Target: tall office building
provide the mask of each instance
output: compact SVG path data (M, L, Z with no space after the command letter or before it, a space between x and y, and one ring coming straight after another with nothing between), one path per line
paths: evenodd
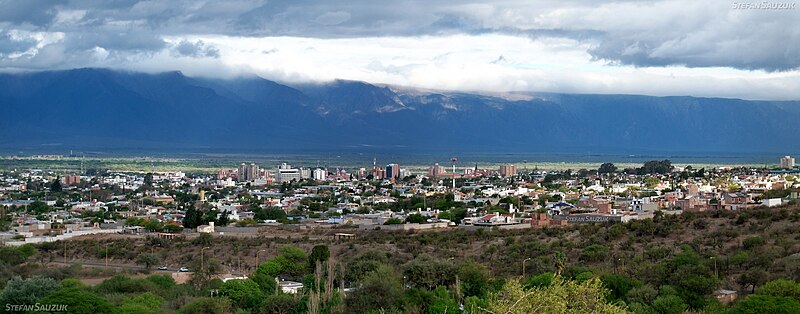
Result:
M516 166L512 164L505 164L500 166L500 175L504 177L510 177L516 175L517 171L516 170Z
M254 163L250 163L248 170L248 174L247 179L248 181L252 181L260 178L260 173L258 165Z
M243 162L239 165L237 175L237 179L240 183L241 182L247 181L247 164Z
M794 158L790 156L785 156L780 159L780 167L783 168L789 169L794 168L795 164L795 158Z
M434 164L434 165L429 168L429 176L434 177L440 176L444 175L446 171L444 166L442 166L437 163Z
M400 168L399 164L397 164L393 163L386 166L385 172L386 174L386 178L395 179L399 179L400 177Z
M326 170L321 168L318 168L313 170L313 179L319 181L323 181L327 179L327 172Z
M237 169L238 173L238 178L237 176L239 182L244 182L253 181L261 178L261 173L258 165L254 163L247 164L242 162Z

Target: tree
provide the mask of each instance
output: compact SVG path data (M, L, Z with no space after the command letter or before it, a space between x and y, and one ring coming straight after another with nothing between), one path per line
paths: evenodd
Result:
M609 254L608 250L605 246L598 244L594 244L584 248L579 258L580 260L590 262L600 262L606 260Z
M164 231L168 232L169 233L178 233L182 231L183 231L184 228L182 226L170 223L165 225L164 226Z
M18 304L22 305L29 304L34 304L41 298L51 292L60 288L59 284L54 279L50 278L35 277L24 279L18 276L16 276L7 282L5 287L0 295L0 304Z
M800 284L792 280L782 279L778 279L766 283L757 289L758 294L781 297L791 297L799 301L800 301Z
M86 314L101 313L109 313L114 312L114 306L106 299L85 290L74 288L64 288L47 295L47 296L39 301L41 304L54 304L65 305L70 313L82 313Z
M203 224L202 219L202 213L195 209L194 206L190 206L186 211L183 221L183 226L186 228L193 229L198 226Z
M144 226L146 230L153 232L162 231L164 227L163 224L159 220L155 219L151 219L147 220Z
M279 294L275 295L268 295L264 300L260 313L273 314L303 313L295 309L302 304L292 295L286 294Z
M324 262L328 260L330 256L330 251L327 245L318 245L313 247L311 253L308 257L308 264L307 266L309 270L313 270L317 262Z
M229 280L223 284L219 292L228 297L232 301L233 305L246 309L254 310L258 308L265 297L265 295L261 290L257 283L250 279L239 280L240 279Z
M598 313L627 313L626 309L616 304L607 303L605 299L606 292L599 279L593 278L579 283L575 281L567 280L557 277L550 286L524 290L519 280L513 279L506 282L501 291L491 294L488 299L487 311L494 313Z
M144 254L140 254L137 258L137 264L139 264L144 265L147 270L150 270L152 266L156 265L160 262L160 258L157 255L153 254L146 253Z
M796 313L800 312L800 302L793 298L789 297L772 296L766 295L755 294L749 296L745 299L738 302L734 308L729 312L738 314L775 313Z
M95 286L94 290L99 293L103 294L126 293L141 293L156 289L155 285L149 281L131 278L125 275L118 275L105 280L96 286Z
M190 282L195 288L201 288L205 287L210 283L213 275L220 273L222 266L218 260L207 255L203 259L197 258L193 260L190 267L193 271Z
M162 313L160 308L162 303L164 302L164 299L150 292L147 292L136 296L122 303L119 308L118 313L129 314L153 314Z
M604 286L609 289L610 293L611 300L620 300L624 299L630 290L637 287L641 286L641 284L638 280L631 278L627 276L616 274L603 274L600 278Z
M429 304L428 309L428 313L435 314L458 313L460 312L459 307L459 303L451 297L446 288L442 286L439 286L430 293L432 297Z
M288 245L281 248L278 256L258 266L257 272L272 278L282 275L289 276L293 278L301 278L307 271L308 258L303 250L295 246Z
M663 295L656 298L652 303L651 308L658 313L671 314L677 314L684 313L688 306L679 296L675 295Z
M28 212L36 215L40 215L52 211L52 208L43 202L38 200L33 202L28 206Z
M217 220L217 224L220 226L224 226L228 225L230 221L229 216L229 212L228 210L224 210L219 216Z
M180 308L176 313L183 314L226 314L232 312L232 308L230 302L225 298L217 298L202 297L193 300Z
M411 214L406 217L406 222L410 223L414 223L418 224L425 223L426 221L425 217L420 214L418 214L414 213L416 214Z
M438 259L426 254L421 254L404 266L404 274L407 278L407 283L412 286L431 290L441 285L448 286L454 282L456 269L454 265L449 261Z
M400 219L395 217L394 217L387 219L384 223L384 225L392 225L403 224L403 220Z
M658 296L658 291L652 286L648 284L639 287L635 287L629 290L626 296L628 303L651 304L654 299Z
M306 265L308 258L305 251L298 247L291 245L281 247L279 256L275 258L281 263L282 272L293 277L298 278L302 277L306 272Z
M637 169L637 174L666 174L672 171L674 167L672 165L670 160L661 160L663 161L651 160L653 161L648 161L644 163L643 167Z
M50 185L50 190L53 192L61 192L62 190L62 186L61 182L59 178L57 178L53 180Z
M377 270L380 266L390 264L389 258L386 253L378 250L370 249L361 254L349 263L347 269L346 268L345 280L355 282L359 282L368 274Z
M759 284L765 283L769 275L767 272L761 269L750 269L741 275L737 280L738 283L744 287L748 286L752 287L751 291L754 292Z
M347 310L348 313L364 313L373 310L383 310L388 311L394 308L403 295L403 289L400 277L395 270L389 266L381 265L374 271L367 274L362 283L356 290L349 294L346 300Z
M254 273L249 276L249 278L258 285L261 290L265 295L269 295L273 294L277 289L277 284L275 280L275 274L277 274L277 271L271 269L274 265L271 265L267 262L259 265Z
M527 288L538 288L550 286L553 282L556 277L555 273L548 272L540 274L531 276L523 285Z
M283 209L275 207L270 207L266 209L261 209L255 212L255 218L258 220L274 220L282 223L287 221L287 217L286 213Z
M462 293L464 298L472 296L483 297L488 291L490 287L490 273L487 267L471 260L468 260L461 264L458 269L458 277L461 284Z
M612 163L602 163L598 170L598 173L604 174L609 173L613 173L617 171L619 169Z
M146 188L152 188L153 186L153 174L151 173L147 173L144 178L144 182L143 187Z

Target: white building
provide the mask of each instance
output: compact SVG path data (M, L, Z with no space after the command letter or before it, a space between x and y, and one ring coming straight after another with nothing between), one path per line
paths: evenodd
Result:
M301 174L300 169L294 168L287 164L283 162L279 167L279 168L276 174L276 182L289 182L293 180L299 181L301 178Z
M794 168L795 164L795 158L794 158L790 156L785 156L780 159L780 168L784 168L789 169Z
M319 168L313 170L313 179L319 181L325 181L327 178L327 171L323 169Z

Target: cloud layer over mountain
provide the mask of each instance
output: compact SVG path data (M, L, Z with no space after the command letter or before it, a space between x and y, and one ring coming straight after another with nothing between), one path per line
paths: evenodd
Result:
M7 71L101 67L157 72L179 70L190 75L210 77L231 77L251 73L286 82L327 81L338 78L435 88L496 91L525 90L560 92L618 93L739 97L751 99L800 99L800 8L778 6L778 2L758 2L769 8L745 8L732 1L506 1L423 1L378 2L365 0L333 1L277 1L255 0L212 1L148 1L126 0L98 1L79 0L62 2L38 0L22 1L0 0L0 69Z

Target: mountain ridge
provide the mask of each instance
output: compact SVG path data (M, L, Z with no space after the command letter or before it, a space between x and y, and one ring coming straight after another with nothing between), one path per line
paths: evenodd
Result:
M290 86L258 77L245 77L227 80L188 77L179 72L150 74L102 69L86 69L0 74L0 113L5 117L0 124L0 148L33 147L54 143L112 148L136 147L159 149L165 147L283 150L312 148L327 149L367 147L396 147L421 150L546 151L570 152L577 151L635 152L639 151L726 152L800 152L800 101L759 101L709 97L539 93L497 93L493 95L453 91L437 91L355 81L339 80L326 84L299 84Z

